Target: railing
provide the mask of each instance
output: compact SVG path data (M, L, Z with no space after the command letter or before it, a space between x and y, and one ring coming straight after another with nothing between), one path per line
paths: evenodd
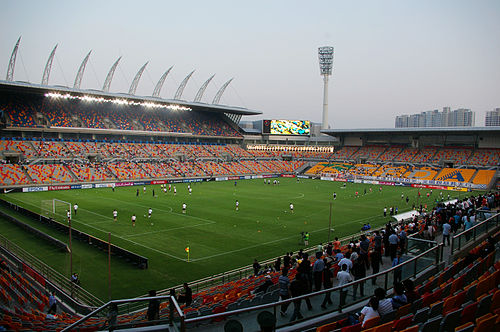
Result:
M188 284L193 289L193 293L197 293L206 289L216 286L222 285L228 282L240 280L254 275L254 271L252 265L248 265L240 268L235 269L201 279ZM367 232L359 232L339 239L342 246L348 243L353 239L357 238ZM169 293L170 289L174 289L177 291L184 289L182 284L170 288L161 290L157 292L160 295L164 295ZM270 265L272 267L278 257L277 257L258 262L263 267ZM308 253L310 257L315 254L317 250L317 245L303 250L304 253ZM369 232L373 232L376 230L381 230L385 228L385 226L383 227L369 230ZM394 225L397 222L393 222Z
M290 318L283 317L279 314L281 305L289 305L293 306L294 301L309 299L313 304L313 308L318 308L327 295L331 298L332 304L328 306L326 310L318 312L302 310L301 315L306 319L308 319L336 311L341 312L343 308L369 299L373 294L375 289L381 287L386 289L396 281L410 278L414 278L420 273L432 266L437 266L441 261L441 249L442 245L438 245L408 260L395 267L371 276L357 280L346 285L336 287L281 301L276 298L272 298L264 294L261 298L257 297L248 304L252 307L241 306L242 308L226 312L191 318L187 318L184 314L182 310L176 308L175 316L173 320L179 330L184 332L188 328L193 328L215 319L233 317L237 315L242 318L241 314L258 312L267 309L274 314L276 321L276 329L289 325ZM361 289L363 289L363 295L361 295ZM251 317L257 317L253 313ZM290 307L287 312L290 314ZM343 299L341 303L341 296Z
M488 232L491 229L499 225L500 217L500 213L492 212L493 211L476 210L476 218L483 220L477 224L466 230L452 237L451 242L451 252L454 253L460 251L462 247L474 242L475 242L477 237Z
M420 233L416 233L407 237L407 239L406 252L414 256L415 256L437 245L436 241L424 239L420 238L421 234Z
M180 309L177 303L172 301L172 297L170 295L166 296L160 296L152 297L136 298L116 300L110 301L102 305L91 312L77 321L66 327L61 331L63 332L68 331L82 324L90 318L94 316L103 316L103 311L111 306L111 304L116 304L118 308L117 314L124 311L128 311L123 307L130 305L131 303L144 302L144 301L157 300L159 305L162 300L169 299L170 312L174 312L174 305L176 306L175 310L180 310ZM149 324L152 324L160 322L169 322L164 319L162 320L154 321L150 321ZM125 325L119 325L123 328ZM171 313L168 317L172 317ZM109 326L110 330L113 327Z
M55 284L60 289L68 294L71 294L71 298L92 307L96 307L102 305L102 301L81 287L71 282L70 278L63 275L49 266L39 259L1 235L0 236L0 246L16 256L28 266L46 279Z
M137 306L138 302L143 309L146 301L155 300L159 301L168 299L169 312L160 316L157 321L149 321L141 320L123 325L119 324L119 328L158 324L170 324L176 329L183 332L204 323L209 324L215 320L248 313L255 318L254 313L266 309L270 310L276 318L276 328L288 325L289 321L279 315L280 307L287 304L293 306L293 301L309 299L317 309L320 302L329 294L333 303L327 309L320 312L302 311L302 316L307 319L327 313L337 311L341 312L343 308L362 301L366 301L373 293L375 288L382 287L386 289L394 283L395 277L404 280L411 277L415 278L417 274L422 272L432 266L436 266L440 261L440 244L399 265L382 272L350 283L346 285L316 292L278 302L278 298L265 297L267 300L260 299L247 303L252 306L217 314L188 318L178 304L175 298L169 295L118 300L114 300L102 305L89 314L63 329L63 332L71 330L80 326L91 317L103 316L105 309L109 309L111 304L117 304L119 313L130 312L130 308ZM361 291L363 287L363 295L356 297L353 293L354 289ZM346 294L344 303L340 303L341 294Z

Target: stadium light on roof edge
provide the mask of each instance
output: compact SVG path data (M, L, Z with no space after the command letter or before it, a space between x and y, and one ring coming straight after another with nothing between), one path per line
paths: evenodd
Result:
M323 77L324 83L323 106L323 111L322 124L321 129L328 129L328 80L332 73L333 56L334 52L334 48L329 46L318 47L318 53L320 68L320 72Z
M171 104L163 104L151 102L139 102L125 99L121 98L111 98L95 97L87 95L82 96L78 95L72 95L68 93L64 94L50 92L45 94L45 97L57 99L66 99L81 100L87 102L103 102L117 104L121 105L142 106L148 108L164 108L177 111L181 110L186 111L191 111L191 108L179 105Z

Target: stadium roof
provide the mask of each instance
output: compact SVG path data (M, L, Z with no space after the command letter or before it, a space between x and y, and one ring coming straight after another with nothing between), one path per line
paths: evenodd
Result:
M0 80L0 91L10 91L30 93L41 95L48 93L58 93L69 94L79 96L89 96L116 99L126 99L131 101L149 103L155 103L169 105L177 105L191 108L192 110L199 111L207 111L240 115L260 115L262 112L241 107L214 104L210 104L199 102L191 102L182 100L164 99L159 97L130 95L125 93L113 93L90 89L75 89L62 86L46 86L25 82L16 81L12 82L8 81Z
M241 131L242 129L244 133L249 134L260 134L258 135L262 134L261 130L260 129L250 128L240 127Z
M362 134L371 135L380 134L384 135L399 134L426 135L446 134L447 135L453 134L454 135L469 135L485 133L486 134L500 134L500 126L494 126L490 127L442 127L420 128L387 128L351 129L329 129L321 130L321 133L333 136L344 136L350 134Z

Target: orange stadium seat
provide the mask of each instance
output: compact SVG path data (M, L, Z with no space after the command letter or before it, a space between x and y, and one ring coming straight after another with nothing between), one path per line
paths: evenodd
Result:
M494 170L478 170L478 171L474 177L472 183L477 184L483 184L488 185L492 180L496 173L496 171Z
M447 168L443 168L440 173L436 176L435 180L439 181L458 182L468 182L471 178L475 172L475 170L471 169L465 169Z

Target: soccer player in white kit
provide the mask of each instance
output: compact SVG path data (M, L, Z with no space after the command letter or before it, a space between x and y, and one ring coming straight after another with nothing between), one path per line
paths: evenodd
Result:
M186 213L186 209L187 207L186 203L183 203L182 206L182 213Z
M131 218L132 224L132 226L136 227L135 226L136 216L134 213Z
M291 202L290 205L290 209L292 214L294 211L294 206Z
M239 209L239 201L237 200L236 199L235 206L236 211L240 210Z
M117 217L118 213L116 209L114 209L113 212L113 218L115 222L117 221Z

